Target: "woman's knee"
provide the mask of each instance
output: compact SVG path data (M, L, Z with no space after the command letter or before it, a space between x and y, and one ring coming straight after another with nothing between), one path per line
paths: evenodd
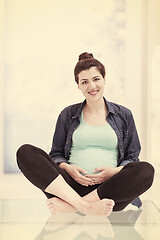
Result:
M151 186L153 182L154 176L154 172L155 172L154 168L150 163L146 162L139 162L139 169L140 175L143 177L145 184L149 187L147 188L151 187Z
M133 173L132 177L134 177L136 183L137 181L139 184L143 183L144 187L145 185L147 190L151 185L152 185L154 177L154 168L150 163L143 161L139 162L134 162L127 164L124 168L124 169L127 168L131 170L132 170L132 175Z
M33 147L33 146L29 144L25 144L23 145L18 149L16 154L18 158L19 157L23 156L29 153L27 152L29 151L34 148Z
M17 150L16 155L17 159L17 163L19 167L20 168L22 161L26 161L24 160L28 158L25 157L28 156L30 151L33 149L33 146L29 144L25 144L23 145Z

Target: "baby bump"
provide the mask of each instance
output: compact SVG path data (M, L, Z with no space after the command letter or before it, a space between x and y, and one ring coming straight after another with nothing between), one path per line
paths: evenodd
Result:
M73 164L82 168L86 170L89 174L93 174L96 167L116 167L117 165L117 152L115 151L111 151L104 149L87 148L87 149L80 150L76 150L72 151L72 155L71 155L69 160L69 164Z

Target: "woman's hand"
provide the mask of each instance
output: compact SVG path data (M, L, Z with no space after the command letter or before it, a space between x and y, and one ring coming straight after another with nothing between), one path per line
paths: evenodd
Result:
M106 180L110 178L117 173L124 167L122 166L113 168L109 167L100 167L95 169L94 172L97 174L91 174L85 176L90 179L96 184L100 184L104 182ZM101 173L96 173L96 172L100 172Z
M75 165L71 165L64 162L59 165L62 169L63 169L77 182L82 185L86 186L90 185L94 185L94 183L92 179L82 175L81 173L86 174L88 173L84 170L84 169L80 167Z

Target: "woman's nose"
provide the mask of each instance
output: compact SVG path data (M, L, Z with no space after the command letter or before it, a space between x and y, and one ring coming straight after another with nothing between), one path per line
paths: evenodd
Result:
M96 87L95 82L91 81L90 82L89 88L90 87L92 89L94 89Z

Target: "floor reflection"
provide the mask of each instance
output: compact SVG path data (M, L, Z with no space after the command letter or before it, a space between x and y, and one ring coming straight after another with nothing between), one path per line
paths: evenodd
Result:
M159 240L160 232L160 209L151 201L143 201L143 205L141 209L128 205L122 212L114 212L108 217L110 218L102 217L86 216L79 213L65 214L58 214L51 217L47 208L44 200L32 199L0 199L0 240L18 240L16 239L30 240L95 240L113 239L122 240L126 239L133 240Z
M60 239L65 238L63 239L78 240L91 240L118 239L118 240L123 239L128 239L132 240L133 239L140 240L145 239L135 230L134 226L137 220L141 214L143 210L127 210L129 211L116 212L112 213L109 218L103 217L84 216L80 214L58 214L49 218L42 230L34 240L40 240L44 239L47 240L56 239ZM125 224L125 229L124 227Z

